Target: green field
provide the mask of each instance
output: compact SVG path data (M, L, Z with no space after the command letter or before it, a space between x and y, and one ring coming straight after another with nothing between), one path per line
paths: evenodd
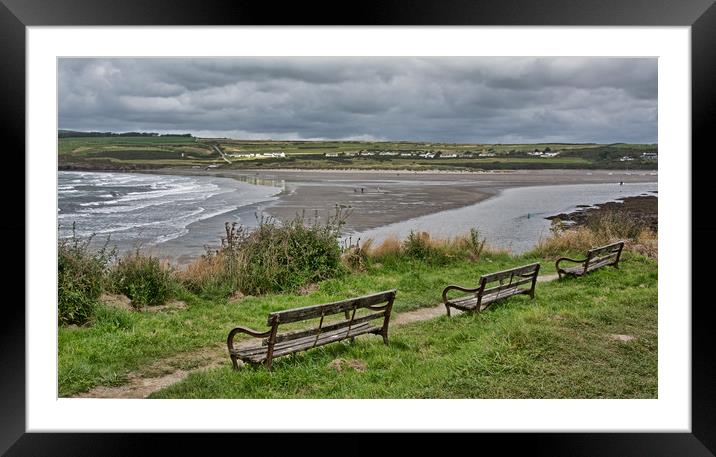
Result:
M640 158L643 152L657 152L657 145L615 143L610 145L588 144L462 144L407 142L315 141L246 141L216 138L127 136L95 137L63 137L58 138L58 153L59 167L66 169L77 168L120 169L178 167L202 167L212 164L231 169L291 168L304 169L394 169L417 170L462 170L568 168L657 169L657 161ZM230 155L266 154L280 151L286 155L281 158L259 157L231 157ZM543 157L527 155L536 150L559 154L553 157ZM212 148L217 145L228 157L229 163ZM418 156L425 153L436 154L433 158ZM633 157L632 161L619 161L624 156ZM410 152L413 156L399 156ZM454 154L459 157L445 157Z

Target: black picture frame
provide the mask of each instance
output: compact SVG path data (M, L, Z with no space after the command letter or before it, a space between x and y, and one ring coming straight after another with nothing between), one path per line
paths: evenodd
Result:
M2 126L7 151L25 151L25 76L26 26L199 25L402 25L643 26L690 26L692 42L692 150L700 152L697 168L692 154L692 209L710 207L708 177L696 175L708 172L708 155L714 155L708 139L716 112L716 9L712 0L671 1L607 0L507 0L497 1L463 0L444 1L406 0L370 1L347 4L319 1L280 4L245 0L192 2L185 0L0 0L0 23ZM712 349L710 299L695 300L685 290L683 302L671 306L692 306L692 433L546 433L482 434L465 439L476 451L498 445L501 453L522 449L533 455L707 456L716 454L716 364ZM261 435L81 433L25 433L25 314L17 298L7 299L0 318L0 451L10 455L121 455L155 453L176 445L186 451L220 449L219 440L234 447L240 442L242 451L269 445L266 436ZM698 219L692 210L692 246L699 246L699 257L711 258L716 224L707 218ZM17 205L12 222L5 222L0 229L6 240L17 240L21 235L26 245L24 200L10 198ZM289 448L316 449L315 435L291 435L291 440L279 440L277 434L270 434L271 454ZM341 450L355 438L336 435L323 437L319 448ZM692 286L708 283L707 272L695 264L682 266L692 270ZM412 434L400 445L423 446L432 434ZM16 195L19 183L4 179L4 195ZM11 170L25 169L24 155L15 154ZM20 243L10 243L8 254L21 259ZM351 455L362 446L350 446ZM20 281L5 280L8 287Z

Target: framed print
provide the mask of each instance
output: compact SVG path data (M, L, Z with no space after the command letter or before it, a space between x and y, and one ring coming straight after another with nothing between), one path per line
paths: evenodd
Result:
M565 2L503 4L465 1L442 4L397 1L356 5L350 15L333 13L329 5L270 7L253 3L27 2L2 0L4 122L9 155L26 174L24 209L9 214L5 232L15 241L24 227L25 309L7 304L2 321L2 424L0 448L9 455L155 452L169 440L203 448L215 437L236 443L235 431L257 446L271 433L273 447L316 446L314 432L329 432L320 445L339 446L368 432L407 432L418 446L434 432L468 432L508 450L527 448L541 455L713 455L716 449L714 366L710 348L711 307L691 286L706 283L714 223L695 216L710 205L706 182L706 134L713 118L716 10L710 1L668 2ZM7 204L16 201L18 184L6 179Z

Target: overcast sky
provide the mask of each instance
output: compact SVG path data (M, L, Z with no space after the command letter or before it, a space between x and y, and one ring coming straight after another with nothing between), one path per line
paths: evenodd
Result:
M657 58L495 58L461 57L419 58L390 57L386 58L325 58L59 59L59 129L88 131L145 131L252 139L344 139L490 143L533 142L618 142L657 143Z

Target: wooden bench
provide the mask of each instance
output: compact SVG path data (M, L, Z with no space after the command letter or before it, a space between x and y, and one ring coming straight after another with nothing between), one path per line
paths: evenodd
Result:
M443 290L443 301L449 317L451 307L464 311L475 311L480 312L496 301L508 297L521 294L527 294L534 299L534 292L540 264L534 263L481 276L478 282L479 286L475 288L467 288L455 285L450 285ZM465 296L454 299L448 299L448 293L452 290L471 293L473 295ZM497 285L487 288L488 284L498 281Z
M579 260L563 257L556 261L556 267L558 275L560 279L565 275L581 276L589 272L605 266L613 266L617 269L624 243L624 241L619 241L614 243L592 249L587 252L586 259ZM580 264L575 266L566 268L560 268L560 262L567 261Z
M239 369L238 360L253 364L263 363L270 369L274 358L305 350L369 333L382 336L384 343L388 345L388 326L391 312L396 293L395 289L374 294L332 303L311 306L270 313L267 320L268 331L260 332L243 327L237 327L231 330L227 339L229 354L235 369ZM239 333L244 333L257 338L263 338L262 342L248 347L234 347L234 337ZM317 326L279 333L278 329L280 325L307 321L319 319ZM344 314L338 321L324 322L325 319L338 314ZM377 319L383 319L380 326L373 325L371 321ZM366 315L356 317L357 310Z

